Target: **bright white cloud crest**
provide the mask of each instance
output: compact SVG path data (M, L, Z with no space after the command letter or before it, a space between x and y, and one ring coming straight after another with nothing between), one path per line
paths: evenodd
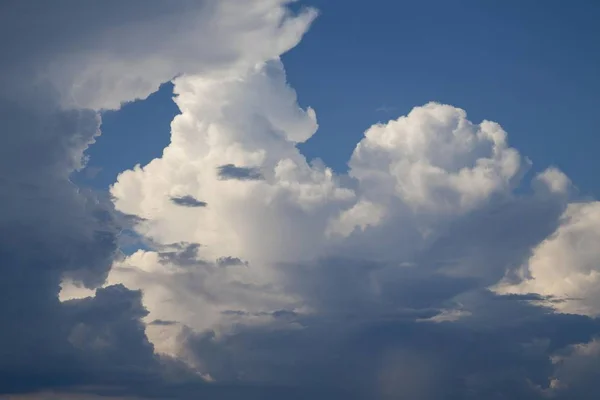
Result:
M498 124L487 121L477 125L468 120L465 111L446 105L431 103L412 110L407 116L388 123L373 126L365 134L365 139L357 146L350 163L350 175L358 179L361 184L379 192L392 191L391 195L401 198L403 202L416 211L438 213L460 214L471 210L487 200L493 193L509 191L518 173L521 162L518 152L506 145L506 134Z
M600 280L600 250L598 246L600 242L600 202L571 203L563 215L561 224L555 232L534 249L531 257L523 268L523 281L516 284L499 284L498 291L508 293L537 293L547 296L554 296L567 300L554 305L559 311L595 316L600 315L600 292L598 288Z

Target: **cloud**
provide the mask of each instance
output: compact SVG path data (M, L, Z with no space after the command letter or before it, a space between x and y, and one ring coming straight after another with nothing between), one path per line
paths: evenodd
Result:
M188 337L188 354L199 368L204 368L218 381L243 380L251 382L292 382L303 387L320 387L322 391L337 390L340 398L374 398L475 399L487 396L500 398L543 399L551 390L551 384L556 368L549 355L573 341L588 340L599 324L585 317L549 314L526 303L516 303L481 293L476 300L504 317L500 324L494 324L492 328L475 320L461 322L417 323L409 316L384 319L363 315L364 319L329 316L299 317L302 329L277 329L272 325L253 326L227 335L199 334Z
M572 396L571 398L592 399L595 395L595 387L600 371L598 368L598 359L600 356L600 343L597 337L588 342L568 346L553 356L552 361L554 365L554 374L551 383L552 394L557 395L561 395L565 397Z
M571 203L561 216L560 223L556 230L533 250L530 258L523 263L520 273L523 279L516 283L503 282L498 285L497 290L504 293L522 293L531 292L565 300L553 304L553 307L563 312L575 313L593 316L598 316L600 312L600 293L597 288L600 275L598 268L600 253L597 244L600 239L600 202L595 202Z
M204 263L204 261L199 258L199 252L201 245L196 243L190 244L178 244L170 246L174 248L174 250L164 251L158 253L159 262L167 264L170 263L181 266L192 265L200 263Z
M415 108L406 116L387 123L375 125L365 132L365 138L357 145L350 162L350 175L358 180L361 185L369 187L369 194L383 198L387 196L398 197L408 206L418 211L438 213L461 213L471 210L494 194L507 191L517 183L522 162L519 153L507 145L506 134L498 124L486 120L477 125L469 121L465 111L448 105L430 103L422 107Z
M221 257L217 259L217 265L222 267L237 266L247 266L248 264L247 262L235 257L225 256L227 257Z
M192 196L186 195L188 196L176 197L172 197L171 200L174 204L186 207L206 207L208 203L198 200Z
M326 167L308 163L295 145L310 138L317 128L316 116L312 109L303 110L297 105L295 92L287 86L282 63L276 60L247 69L240 77L236 75L213 78L201 76L181 77L175 80L176 101L182 112L173 122L171 143L165 150L165 155L143 167L123 172L110 190L118 210L144 218L151 222L139 224L139 233L161 244L185 242L202 244L205 258L213 260L225 256L236 257L259 265L268 260L296 260L303 255L313 258L308 250L319 246L327 220L354 196L352 190L341 187L332 171ZM176 181L177 189L207 202L211 207L195 211L195 217L190 219L188 209L169 210L165 205L163 193L174 191ZM243 180L239 170L228 168L221 172L235 175L237 179L222 179L218 169L229 164L237 166L250 165L262 172L263 180ZM172 169L167 165L178 165L182 168Z
M218 74L226 70L244 67L278 56L296 45L302 35L315 16L314 10L308 9L294 17L285 6L288 0L265 0L248 2L241 8L236 0L181 1L176 4L167 4L158 0L145 1L143 8L136 2L126 4L113 0L106 2L99 0L83 3L67 0L57 5L39 1L32 5L24 5L18 0L3 2L0 24L2 40L0 44L6 53L0 68L9 73L3 81L6 88L19 90L26 96L33 95L31 87L24 91L13 78L37 79L40 85L49 86L63 107L70 108L114 109L124 102L146 97L158 89L159 85L182 73ZM43 31L44 41L38 39Z
M463 109L433 102L415 108L405 116L369 127L349 160L349 174L340 176L319 161L308 162L296 146L315 135L318 125L315 110L298 106L296 93L287 83L280 55L297 44L317 13L309 8L293 14L284 0L147 2L143 5L110 1L38 3L34 14L24 2L6 1L0 7L0 44L6 56L0 62L0 120L6 137L0 147L0 319L0 393L29 398L69 397L258 399L305 398L383 399L578 398L595 390L598 333L596 276L598 268L598 202L578 200L570 179L556 168L547 169L528 182L523 179L530 162L509 144L507 134L497 122L472 122ZM124 102L142 99L172 78L179 114L171 124L171 141L161 157L122 173L110 190L111 200L70 183L70 174L86 165L84 153L100 133L101 109L116 109ZM148 245L124 255L118 247L129 228Z
M392 398L542 398L561 395L552 388L554 353L568 346L589 341L598 330L596 319L552 313L564 303L559 293L528 289L504 298L487 290L500 282L524 284L523 265L561 226L574 201L569 179L555 168L546 169L530 182L522 181L530 162L508 143L507 134L496 122L470 122L465 111L448 105L429 103L396 120L370 127L352 155L348 177L340 177L320 162L308 163L295 146L310 137L317 129L315 111L299 109L280 62L268 62L234 77L182 76L175 81L176 101L182 112L172 124L172 141L160 159L121 174L111 190L118 210L147 219L136 229L159 245L180 241L203 244L202 257L208 264L182 268L180 262L156 263L159 253L151 249L131 255L113 268L108 281L143 290L150 319L171 319L180 324L146 331L157 350L178 358L216 382L232 382L262 386L285 385L331 391L345 398ZM175 188L182 188L212 204L200 214L177 214L156 199ZM223 165L250 165L261 172L261 180L222 179L218 172ZM247 268L216 268L210 260L247 259ZM514 189L529 184L533 190L519 195ZM276 310L287 310L288 319L276 318Z
M218 167L218 174L220 179L226 180L230 179L245 180L259 180L263 179L259 169L247 167L238 167L232 164L227 164Z
M157 1L132 2L94 1L83 3L73 1L24 3L10 0L0 4L0 45L3 55L0 65L0 126L4 134L0 148L0 304L0 317L3 328L0 334L0 390L1 394L53 391L69 393L92 385L97 391L111 392L105 388L118 386L123 393L151 382L166 384L164 361L158 360L151 344L147 341L141 321L146 312L140 301L140 294L120 286L95 289L104 284L112 264L119 258L118 241L125 222L103 196L75 185L68 178L87 163L84 153L100 133L101 109L116 109L123 103L148 96L162 83L187 72L217 75L275 58L296 44L316 14L308 8L295 15L286 7L287 1L270 0L245 2L243 6L234 1L182 1L175 5ZM93 298L60 302L61 280L65 288L70 283ZM165 202L182 192L175 192L160 196ZM190 381L200 381L193 373Z
M71 324L63 317L64 310L57 297L62 279L72 279L87 287L95 287L104 283L117 249L118 226L111 215L112 206L88 191L79 189L68 180L69 173L81 166L81 154L98 133L99 120L93 112L84 111L38 110L26 108L14 103L7 93L1 92L0 97L1 128L6 134L0 147L0 244L0 271L2 278L0 285L0 317L3 327L0 337L0 373L3 377L0 391L23 390L75 379L78 375L63 378L55 365L73 363L74 354L66 336Z

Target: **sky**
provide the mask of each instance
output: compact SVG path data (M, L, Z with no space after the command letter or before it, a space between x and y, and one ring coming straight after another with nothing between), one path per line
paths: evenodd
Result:
M462 1L457 4L437 1L434 8L424 2L399 2L376 0L367 8L362 1L347 1L342 8L336 2L316 0L305 4L319 8L320 16L301 43L283 56L290 85L298 89L299 103L319 110L319 131L299 149L310 158L322 158L334 171L345 172L350 155L366 129L378 121L385 122L407 113L414 107L434 100L464 108L474 121L489 119L500 122L510 134L510 142L534 161L533 169L538 172L549 166L557 166L576 180L577 186L583 194L598 197L600 191L594 171L600 170L600 163L594 153L598 142L596 126L600 123L596 111L600 89L597 19L600 9L596 2L581 0L566 8L562 1L547 1L542 8L538 3L513 1L497 2ZM91 156L90 165L98 165L104 170L92 184L107 188L122 170L158 157L168 142L168 123L179 112L172 101L172 86L166 85L146 101L128 105L114 113L107 113L103 118L103 136L88 152ZM136 141L138 146L121 146L129 140Z
M4 0L0 8L0 125L3 131L0 155L0 399L357 399L597 399L600 358L600 190L594 173L600 167L597 155L598 49L600 7L594 1L498 2L444 2L236 0L89 0L32 1Z

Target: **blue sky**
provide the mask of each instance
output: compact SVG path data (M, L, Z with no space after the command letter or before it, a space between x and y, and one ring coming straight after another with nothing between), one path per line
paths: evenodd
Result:
M575 181L583 195L600 195L596 171L600 171L600 159L594 155L600 143L598 137L600 93L600 55L598 51L600 6L597 2L581 0L566 8L560 0L541 2L529 1L480 2L472 1L448 2L399 2L375 0L367 6L361 1L349 0L340 8L336 2L314 0L305 4L319 8L320 16L299 46L283 56L290 84L296 88L301 105L316 108L320 129L301 149L310 158L319 157L338 172L345 172L350 155L366 129L376 122L398 118L417 106L433 100L464 108L473 122L488 119L500 123L508 133L510 143L533 161L533 171L538 172L551 165L561 168ZM152 94L148 100L127 105L118 111L103 114L103 135L89 151L91 166L102 167L92 186L105 187L114 182L117 173L138 163L143 165L160 154L169 141L169 123L178 110L171 100L171 84L165 84L158 93Z

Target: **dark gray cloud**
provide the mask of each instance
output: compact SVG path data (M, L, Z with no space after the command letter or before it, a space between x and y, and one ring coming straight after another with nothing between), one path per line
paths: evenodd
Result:
M178 323L175 321L170 321L166 320L156 319L149 323L149 325L168 326L176 325Z
M556 227L564 207L561 201L526 197L495 202L450 225L418 252L414 260L404 265L387 261L374 262L357 259L328 258L313 264L283 265L285 292L303 298L310 309L319 311L309 316L288 311L283 319L274 319L271 325L242 329L231 335L188 334L189 354L217 380L239 382L261 382L265 387L279 382L292 386L320 388L323 399L328 390L336 392L335 398L382 399L410 398L431 399L479 399L483 398L516 399L579 398L584 392L577 384L557 390L551 379L562 374L551 358L574 344L590 342L600 331L600 320L583 316L558 314L538 304L564 301L533 294L498 296L484 289L521 264L529 255L532 248L547 237ZM274 314L229 310L224 313L231 318L261 317ZM445 309L458 309L456 320L435 319L443 315ZM562 371L563 380L578 382L573 376L572 368ZM587 360L584 376L594 375Z
M225 180L259 180L263 179L262 173L258 168L248 167L239 167L232 164L226 164L218 167L218 175L220 179Z
M236 257L227 256L225 257L221 257L216 260L216 262L217 266L221 267L238 266L248 266L248 262Z
M207 203L202 201L198 200L192 196L188 195L180 197L171 197L171 200L174 204L186 207L199 208L208 206L207 205Z
M279 319L292 320L300 316L293 311L287 310L279 310L271 312L266 312L250 313L245 311L235 310L226 310L221 312L223 315L238 316L268 316Z
M199 250L202 245L195 243L184 243L173 245L174 249L172 250L162 251L158 253L159 255L160 262L173 264L181 266L186 266L204 264L208 264L207 262L199 258Z
M416 398L423 399L545 399L555 367L548 356L571 343L587 342L599 331L600 322L586 317L552 314L541 308L522 302L507 301L490 293L475 293L479 305L503 317L502 324L489 325L478 322L479 312L461 321L440 323L418 322L411 318L395 319L371 317L367 320L346 315L328 314L294 318L293 323L302 325L302 329L285 330L262 326L219 338L210 334L190 334L187 341L190 350L215 378L232 381L261 382L266 387L276 382L299 387L320 388L320 398L327 398L325 393L337 393L337 398L376 399Z
M68 341L69 324L64 318L64 307L58 300L61 280L65 277L75 280L88 287L94 287L104 282L116 251L116 238L119 229L111 216L111 205L101 200L92 192L78 188L69 181L69 174L81 166L81 155L97 134L100 121L96 113L89 111L61 111L46 104L42 96L26 107L14 101L9 91L0 93L0 128L3 132L0 150L0 309L0 318L3 327L0 337L0 392L45 386L63 378L58 377L57 364L65 364L74 374L63 379L77 381L80 375L70 362L74 358L71 345Z
M117 239L120 229L112 213L111 205L90 191L78 188L68 180L69 172L78 166L77 157L96 134L99 120L93 112L70 113L50 112L45 115L32 115L27 111L12 106L10 118L2 118L2 129L15 133L15 137L3 136L2 153L20 152L22 160L12 155L0 159L0 275L0 318L3 327L0 333L0 394L24 393L91 385L132 385L140 380L153 380L144 369L154 358L153 349L146 340L140 319L145 313L140 307L140 296L123 288L100 289L97 296L77 303L61 303L58 299L61 282L65 277L91 289L103 284L117 251ZM154 363L152 375L158 374L158 364ZM24 127L14 123L26 123Z

